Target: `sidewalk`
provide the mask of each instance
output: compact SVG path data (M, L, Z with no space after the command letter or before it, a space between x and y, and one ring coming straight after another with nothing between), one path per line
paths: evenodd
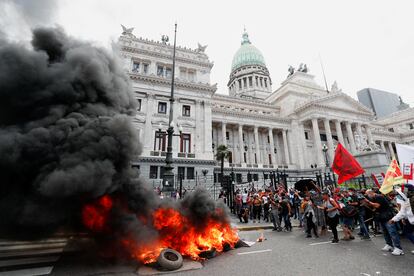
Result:
M250 231L266 229L273 229L273 223L271 222L265 222L261 220L260 224L259 222L254 223L250 219L248 223L241 223L238 217L233 214L231 214L231 222L232 226L236 227L239 231ZM293 227L298 227L299 225L299 221L291 218L291 222Z

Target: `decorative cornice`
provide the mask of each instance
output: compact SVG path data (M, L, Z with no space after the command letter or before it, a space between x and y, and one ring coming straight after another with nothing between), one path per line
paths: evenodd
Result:
M152 50L147 50L139 48L123 45L122 44L121 49L121 50L125 52L141 54L148 56L159 58L168 59L172 59L172 54L163 54L165 53L156 52ZM192 64L211 69L214 65L212 62L206 62L198 61L194 59L182 57L180 56L176 56L176 62L179 62Z
M173 158L173 163L178 164L192 164L211 165L215 165L216 160L209 160L186 158ZM139 162L146 163L165 163L165 157L150 157L140 156L132 163L137 164L141 163Z
M194 91L195 90L203 91L213 93L217 90L217 84L212 85L200 83L183 82L178 79L175 79L175 87ZM154 75L143 75L136 73L129 73L130 79L137 81L148 82L148 83L162 85L167 86L171 86L171 80L166 78L161 78Z
M349 96L345 94L340 92L335 92L337 93L332 93L327 96L321 97L315 98L317 99L312 99L304 103L298 107L293 111L293 113L297 113L312 107L323 108L333 109L342 111L346 112L350 112L363 115L370 116L374 117L374 116L373 112ZM345 98L350 101L353 106L359 110L352 110L335 107L330 106L322 103L322 102L336 98L338 98L341 97Z

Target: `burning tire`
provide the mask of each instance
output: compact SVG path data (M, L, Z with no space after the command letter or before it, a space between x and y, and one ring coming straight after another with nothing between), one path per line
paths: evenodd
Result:
M176 270L180 268L183 264L183 260L182 255L178 252L172 249L165 249L163 250L162 250L157 260L158 265L164 269L169 270Z

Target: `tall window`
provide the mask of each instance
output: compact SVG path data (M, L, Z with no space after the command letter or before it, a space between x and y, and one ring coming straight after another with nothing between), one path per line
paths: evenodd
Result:
M270 165L272 165L272 159L271 154L268 154L269 164Z
M258 81L258 77L255 77L256 82L256 86L260 85L259 84Z
M194 167L187 167L187 179L194 179L195 174L194 171L195 173Z
M243 153L244 163L247 163L247 153L245 152Z
M188 81L193 82L195 81L195 72L191 71L188 71Z
M242 133L242 139L244 143L245 140L245 133Z
M143 73L146 74L148 73L149 64L145 63L143 65Z
M265 77L264 82L266 89L267 87L267 79Z
M167 103L165 102L159 102L158 105L158 113L166 114L167 110Z
M409 123L409 128L410 130L414 129L414 124L413 123Z
M245 78L243 78L243 83L245 89L247 86L247 79Z
M252 87L253 86L252 77L249 77L249 87Z
M132 68L132 72L139 72L140 68L140 63L135 61L134 60Z
M190 153L191 151L191 134L182 134L181 136L181 140L180 151L183 153Z
M185 167L178 167L178 175L179 179L185 179Z
M150 166L149 178L152 179L157 179L158 177L158 167L156 166Z
M270 136L268 134L267 139L267 143L270 143Z
M305 136L305 139L308 140L309 140L309 133L308 132L304 132Z
M142 101L141 99L137 99L137 111L141 111L141 107Z
M154 147L154 151L165 151L166 141L166 132L161 131L157 131L155 132Z
M190 117L190 115L191 107L188 105L183 105L182 112L182 116L189 117Z
M230 135L230 134L227 130L226 132L226 140L229 141Z
M171 78L172 76L172 69L170 68L166 68L166 78Z
M158 67L157 65L157 76L162 77L164 76L164 67L159 65Z
M242 84L240 79L238 80L239 88L240 90L242 88Z
M231 165L233 163L232 156L232 152L229 152L228 156L228 160Z

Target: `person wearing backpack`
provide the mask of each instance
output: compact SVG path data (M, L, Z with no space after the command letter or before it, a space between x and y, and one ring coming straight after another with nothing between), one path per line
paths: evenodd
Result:
M399 189L395 190L397 194L396 197L397 203L400 207L399 212L389 221L390 225L402 220L404 226L403 231L406 237L414 244L414 185L406 185L406 193L404 193ZM414 250L410 252L414 255Z

